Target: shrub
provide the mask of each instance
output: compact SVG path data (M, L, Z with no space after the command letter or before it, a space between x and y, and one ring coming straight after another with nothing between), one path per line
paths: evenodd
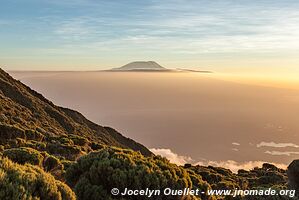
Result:
M207 181L211 186L214 189L220 189L218 190L227 189L239 189L245 187L246 185L247 184L243 183L243 179L238 177L237 175L233 173L229 170L223 168L217 167L207 166L209 167L201 166L193 166L188 170L193 171L201 176L203 180Z
M73 163L73 161L66 160L62 160L61 162L62 164L64 169L67 170Z
M104 146L104 145L94 142L93 141L90 145L91 149L94 150L99 150L103 148Z
M269 171L269 170L272 171L279 171L279 169L274 165L269 163L265 163L262 165L262 169Z
M44 163L43 164L44 168L46 171L50 171L54 169L60 168L61 170L63 167L63 166L58 158L55 157L50 155L51 156L49 156L44 159Z
M296 189L294 190L299 191L299 160L294 160L288 167L287 173L288 177L288 182L289 180L288 184L291 189Z
M44 138L43 134L42 134L39 132L35 130L26 130L25 133L27 139L35 140L38 141L42 141Z
M61 144L67 145L71 146L74 145L74 142L70 139L66 137L61 137L58 139Z
M73 145L71 146L62 144L48 143L46 149L47 147L47 150L50 154L63 156L70 160L74 160L78 158L79 157L85 153L81 151L81 147L79 146Z
M271 185L275 184L278 185L286 182L285 177L276 171L270 171L266 173L265 174L265 175L260 177L258 180L259 185Z
M29 163L34 165L38 165L41 166L43 159L43 157L40 152L34 149L25 147L20 147L22 148L15 148L4 150L3 155L7 157L13 161L18 163L21 164Z
M32 140L27 140L25 145L26 147L30 147L35 149L43 151L46 150L46 143Z
M3 200L35 199L52 200L74 200L76 199L74 194L68 186L61 182L54 179L55 178L38 167L28 164L24 165L20 165L13 162L7 158L0 157L0 199Z
M0 140L3 141L10 139L16 139L17 137L21 138L25 138L25 133L23 129L18 128L18 127L5 124L0 123L0 131L1 129L0 136Z
M239 185L234 182L230 181L221 181L215 185L215 188L218 189L223 189L227 190L231 189L229 190L239 189Z
M72 141L73 141L75 145L83 146L88 144L90 142L85 138L77 135L71 134L69 136Z
M113 199L110 193L111 189L115 187L120 189L122 192L124 188L137 189L144 189L148 188L153 189L163 189L168 187L175 189L191 188L195 187L203 191L208 189L209 185L201 179L202 178L194 173L190 175L184 168L171 163L166 159L159 156L145 157L138 152L113 148L105 148L97 152L93 152L80 158L73 165L69 167L66 173L66 179L68 184L73 187L77 195L78 199L82 200L93 199ZM125 199L147 199L149 198L140 196L136 197L129 196ZM154 199L175 199L174 196L168 196L166 197L160 197ZM205 197L205 199L209 199L211 197Z

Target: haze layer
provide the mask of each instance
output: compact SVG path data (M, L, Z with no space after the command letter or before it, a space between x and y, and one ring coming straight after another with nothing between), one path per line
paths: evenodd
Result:
M299 90L250 85L221 80L213 74L185 73L145 73L97 72L14 72L13 76L38 91L57 104L78 110L94 121L102 123L116 128L127 136L136 140L150 148L155 148L158 152L162 149L168 149L180 155L190 156L193 160L186 157L180 157L191 162L233 160L240 162L251 161L264 161L288 164L292 160L299 154L298 142L299 120Z

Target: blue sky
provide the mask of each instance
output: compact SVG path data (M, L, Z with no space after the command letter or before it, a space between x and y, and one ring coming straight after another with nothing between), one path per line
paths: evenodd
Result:
M217 71L232 71L259 72L266 69L280 74L282 69L291 73L298 72L299 29L299 1L295 0L162 0L121 0L117 1L105 0L12 0L1 2L0 13L0 66L10 70L83 70L104 69L125 64L130 61L141 60L154 60L169 68L182 67L207 69Z

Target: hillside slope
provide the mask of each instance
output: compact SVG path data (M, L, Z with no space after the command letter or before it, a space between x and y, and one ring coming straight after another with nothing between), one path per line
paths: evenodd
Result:
M107 127L103 127L92 122L87 119L80 113L67 108L63 108L55 105L40 94L18 81L14 79L0 68L0 143L4 147L14 147L27 146L39 148L44 148L52 154L68 157L69 160L73 160L82 154L87 153L93 149L97 149L101 145L115 146L123 148L129 148L138 151L147 156L152 154L146 147L130 139L123 136L115 130Z

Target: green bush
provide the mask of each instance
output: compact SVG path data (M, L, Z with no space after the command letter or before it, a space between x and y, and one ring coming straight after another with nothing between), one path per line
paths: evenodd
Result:
M207 181L211 186L214 189L221 189L219 190L226 189L238 189L242 188L245 189L246 185L247 184L243 183L243 179L239 177L235 174L230 171L230 170L219 167L215 167L209 166L208 167L202 166L192 166L187 169L201 176L203 180Z
M14 163L7 158L0 157L0 200L23 200L27 199L58 200L74 200L76 199L75 195L69 187L63 183L59 181L55 180L53 176L45 172L38 167L29 164L21 165Z
M43 134L35 130L26 130L25 132L26 138L31 140L42 141L44 138Z
M1 141L5 141L9 139L16 139L17 137L21 138L25 138L25 134L24 130L16 126L8 125L9 124L4 124L0 123L0 139Z
M72 145L73 146L67 145L56 143L48 143L46 148L48 153L49 153L53 155L58 155L63 156L69 160L75 160L81 156L85 153L81 151L81 147L80 146Z
M267 171L264 176L259 177L258 180L258 185L277 185L282 184L286 182L286 177L282 175L276 171L269 171L269 172Z
M55 157L50 155L51 156L49 156L44 159L43 166L46 171L50 171L54 169L59 169L57 168L62 169L63 167L63 166L59 159Z
M82 200L111 199L116 198L110 195L111 189L115 187L120 189L121 192L126 188L135 189L144 189L148 188L153 189L163 189L168 187L174 189L197 188L205 192L209 187L209 185L194 173L190 174L183 168L171 163L166 159L159 156L145 157L138 152L113 148L105 148L97 152L94 152L82 157L70 167L68 169L65 176L68 184L73 187L77 195L78 199ZM138 197L129 196L124 199L148 199L147 197L137 196ZM172 196L168 196L166 197L158 197L154 199L177 199ZM208 199L211 197L204 197L204 199ZM176 198L181 200L181 197Z
M299 160L294 160L288 167L287 173L289 182L288 183L288 184L291 189L295 189L298 193L299 189Z
M94 150L99 150L103 148L105 146L99 143L93 142L90 144L91 149Z
M85 138L77 135L71 134L70 133L69 138L75 143L73 144L81 146L88 145L89 143L89 141Z
M24 146L36 149L41 151L45 151L46 149L46 145L47 147L46 143L32 140L27 140L25 145Z
M73 161L65 160L61 160L61 162L63 166L63 167L66 171L74 162Z
M262 169L266 170L267 171L279 171L279 167L278 169L275 165L269 163L265 163L262 165Z
M71 146L74 145L74 142L70 139L66 137L59 137L58 140L61 144L67 145Z
M34 149L25 147L20 147L22 148L16 148L8 149L4 150L3 155L7 157L13 161L18 163L21 164L29 163L34 165L38 165L41 166L43 161L43 157L41 153L38 151Z

